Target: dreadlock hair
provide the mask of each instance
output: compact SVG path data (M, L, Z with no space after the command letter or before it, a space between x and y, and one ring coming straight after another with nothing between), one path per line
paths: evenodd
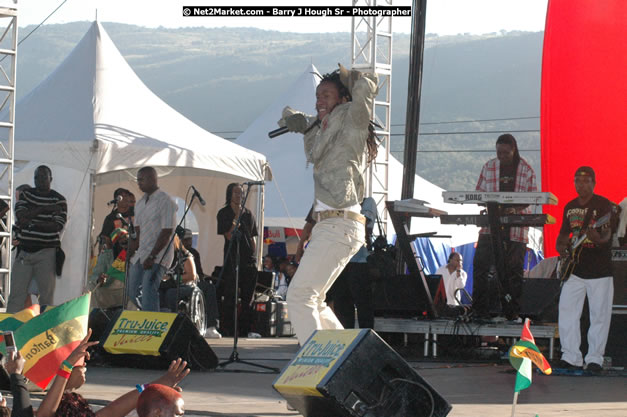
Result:
M226 193L226 199L225 206L226 206L230 205L231 201L233 190L236 186L240 186L240 184L238 183L231 183L227 186Z
M519 152L516 140L513 135L508 133L500 135L497 139L496 145L503 144L509 145L513 147L514 153L513 160L514 166L518 166L521 158Z
M339 69L322 75L316 74L321 78L320 83L329 82L336 86L340 100L345 97L348 101L352 101L352 96L348 88L341 82ZM373 123L371 122L368 126L368 137L366 142L367 148L367 164L370 164L376 157L378 153L379 139L375 132Z
M335 85L338 91L339 97L340 99L345 98L349 101L352 101L352 96L350 92L346 86L341 82L339 70L336 70L330 73L324 74L321 77L320 83L327 82L331 83Z

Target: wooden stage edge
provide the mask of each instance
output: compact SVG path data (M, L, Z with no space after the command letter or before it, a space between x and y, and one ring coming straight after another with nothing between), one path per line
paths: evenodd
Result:
M449 319L432 319L392 318L376 317L374 330L380 333L408 333L423 334L425 339L424 346L424 356L429 357L429 346L431 341L432 346L431 353L433 358L437 357L437 335L495 336L519 339L522 331L522 324L504 322L504 323L465 322ZM557 323L543 323L539 324L533 324L529 327L535 339L549 338L549 360L553 359L553 355L555 338L559 337Z

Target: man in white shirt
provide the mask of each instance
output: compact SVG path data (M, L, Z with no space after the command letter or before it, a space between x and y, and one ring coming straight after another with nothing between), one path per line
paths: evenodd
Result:
M436 271L436 275L441 275L442 277L447 299L447 304L456 306L459 305L458 299L461 299L461 295L456 296L457 289L465 288L467 277L466 272L462 269L463 263L463 259L461 254L453 251L448 258L448 263L442 266Z
M145 311L160 311L158 289L163 276L172 263L173 257L173 246L169 243L176 225L176 205L170 196L165 192L159 189L156 170L152 167L143 167L138 171L137 182L140 189L144 194L135 207L135 225L136 239L131 241L131 250L132 256L130 260L129 282L127 284L127 292L130 301L134 302L140 294L140 284L141 286L141 309Z

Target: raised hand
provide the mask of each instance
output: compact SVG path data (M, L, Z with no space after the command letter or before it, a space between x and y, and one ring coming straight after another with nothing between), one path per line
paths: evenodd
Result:
M181 387L178 387L178 383L184 379L190 372L190 370L187 366L187 362L182 360L183 359L179 358L170 363L168 370L165 374L153 382L154 383L169 386L181 392Z
M95 341L93 342L89 342L89 339L92 333L92 329L88 329L87 335L85 337L69 356L67 357L67 361L73 366L78 363L80 359L84 358L85 360L89 360L89 352L86 350L90 347L99 343L99 342Z

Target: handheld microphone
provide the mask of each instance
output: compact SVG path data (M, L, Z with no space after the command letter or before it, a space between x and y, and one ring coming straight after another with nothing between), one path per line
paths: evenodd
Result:
M122 195L118 195L117 197L112 200L111 200L108 202L107 203L108 206L115 204L116 204L123 199L123 197Z
M198 199L201 205L204 206L206 205L206 202L202 197L196 188L192 185L191 186L192 190L193 188L194 194Z
M282 135L289 132L289 129L286 127L282 127L277 129L276 129L269 132L268 134L269 138L274 138L278 136Z
M242 183L249 186L260 185L264 185L265 183L265 181L251 181L247 182Z
M268 134L269 138L274 138L289 132L289 130L287 126L270 131ZM314 128L320 125L320 119L317 119L316 121L312 123L309 127L307 127L303 134L306 134Z

